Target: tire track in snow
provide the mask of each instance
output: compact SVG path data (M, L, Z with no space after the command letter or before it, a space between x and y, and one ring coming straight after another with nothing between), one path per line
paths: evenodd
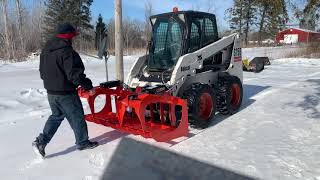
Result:
M296 86L301 83L304 82L305 82L311 78L316 77L319 75L320 75L320 72L315 72L317 73L313 73L307 76L305 76L309 78L299 81L293 82L289 84L282 87L276 88L272 88L269 90L258 94L252 97L252 99L258 100L265 99L263 98L270 96L268 95L273 94L279 91L290 88Z
M273 94L284 89L292 87L297 85L301 82L293 82L295 83L291 83L280 88L272 88L272 89L258 94L253 96L252 99L259 100L263 99L267 97L271 94Z

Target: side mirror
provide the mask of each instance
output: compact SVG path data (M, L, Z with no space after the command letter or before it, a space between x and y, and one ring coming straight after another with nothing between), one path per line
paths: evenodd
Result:
M148 40L148 51L150 52L154 50L154 47L153 40L152 38L149 42Z
M108 39L106 34L101 42L100 46L98 47L100 47L98 52L98 56L101 60L105 55L106 59L107 57L106 55L108 54L107 49L107 41Z
M148 49L150 49L152 45L152 41L148 41Z

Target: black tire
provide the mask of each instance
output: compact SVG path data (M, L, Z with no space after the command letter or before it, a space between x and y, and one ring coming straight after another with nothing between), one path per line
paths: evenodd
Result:
M263 71L264 69L264 67L265 63L263 58L261 58L257 57L259 58L255 58L250 62L250 66L255 73L258 73Z
M203 129L207 127L213 119L215 115L216 109L216 97L214 89L209 86L210 85L200 84L195 84L190 88L184 92L184 98L187 99L188 103L189 111L189 124L196 128L201 128Z
M264 69L264 62L257 62L255 65L255 73L258 73L263 71Z
M240 108L242 103L243 95L243 88L240 79L234 76L227 76L225 77L221 77L219 80L219 86L217 90L218 93L217 98L217 104L218 110L221 114L226 115L234 114L239 111Z

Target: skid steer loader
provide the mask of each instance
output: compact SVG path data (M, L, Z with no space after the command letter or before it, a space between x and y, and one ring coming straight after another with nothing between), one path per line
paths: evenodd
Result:
M136 61L131 69L125 84L115 81L103 83L97 88L97 94L93 97L83 91L79 92L81 96L88 99L92 114L87 115L86 120L112 127L116 129L154 139L158 141L167 141L182 136L186 136L188 132L188 124L198 128L206 128L214 118L216 112L226 115L236 113L241 105L243 92L242 87L243 72L239 37L236 33L219 39L215 15L203 12L189 11L179 11L175 8L174 12L151 16L152 34L151 40L148 46L148 53ZM101 112L94 112L94 99L101 94L106 95L106 104ZM116 107L113 111L112 105Z

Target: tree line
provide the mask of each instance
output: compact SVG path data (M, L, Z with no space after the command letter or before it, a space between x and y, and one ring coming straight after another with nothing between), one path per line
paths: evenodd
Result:
M104 19L100 14L96 22L92 22L91 12L90 10L93 0L0 0L0 12L2 16L0 18L0 58L7 59L23 59L32 52L38 52L46 41L54 35L57 24L65 22L69 22L73 24L79 32L79 36L75 39L74 44L75 48L81 52L88 53L92 53L99 49L102 40L107 34L108 38L108 49L113 54L115 41L114 32L114 18ZM248 45L249 40L253 38L260 43L265 39L273 39L278 31L288 28L290 24L298 22L299 27L314 30L320 25L320 0L234 0L233 6L226 10L225 17L229 23L231 30L241 34L244 44ZM138 20L127 17L123 18L123 27L124 53L128 55L134 53L138 50L145 49L151 36L151 27L149 21L149 16L153 15L152 1L145 1L145 20ZM208 4L208 12L215 13L212 9L213 4Z
M114 50L114 18L109 18L105 22L100 14L96 22L92 21L90 8L92 4L93 0L11 0L0 0L0 59L7 59L22 60L27 57L30 53L37 52L43 47L46 41L55 35L57 25L66 22L70 22L77 30L79 34L74 40L74 47L79 51L85 53L95 53L98 48L101 41L106 33L108 36L108 47L112 53ZM123 20L123 36L124 40L125 54L130 54L134 53L136 49L144 49L147 43L147 36L150 35L149 21L146 22L125 17Z
M249 41L249 36L256 34L255 39L260 45L263 40L268 38L271 39L275 39L276 33L290 26L290 23L298 22L298 24L294 26L315 31L317 27L315 26L319 23L320 15L320 1L318 0L248 0L234 0L234 6L226 10L226 17L230 25L230 29L234 30L240 34L245 45L247 46Z
M132 19L129 17L123 17L123 33L124 53L127 55L138 53L145 49L151 36L151 27L149 18L154 12L153 7L151 1L146 1L144 11L145 17L144 21L142 20ZM96 39L95 46L98 50L99 44L103 38L102 39L103 34L108 36L108 42L107 46L110 53L113 54L115 47L115 27L114 18L110 18L110 19L104 22L104 20L100 14L96 23Z
M77 49L85 51L91 49L94 42L94 29L91 23L91 16L90 7L93 1L94 0L16 0L0 0L0 8L2 16L0 19L0 58L7 59L23 60L28 55L32 52L38 52L48 39L53 37L55 33L57 25L61 23L68 22L72 23L80 33L74 43Z
M29 1L30 8L25 6L21 0L0 0L0 15L1 13L0 22L0 58L13 59L21 58L25 56L27 52L34 52L40 48L41 36L41 25L43 22L44 9L44 5L43 1L39 0L35 0Z
M42 28L43 32L42 34L44 42L52 37L56 33L56 29L57 25L67 22L71 23L77 30L79 34L74 41L74 46L80 51L87 51L93 48L94 38L94 28L91 24L91 13L90 8L94 0L47 0L45 3L45 8L44 23Z

